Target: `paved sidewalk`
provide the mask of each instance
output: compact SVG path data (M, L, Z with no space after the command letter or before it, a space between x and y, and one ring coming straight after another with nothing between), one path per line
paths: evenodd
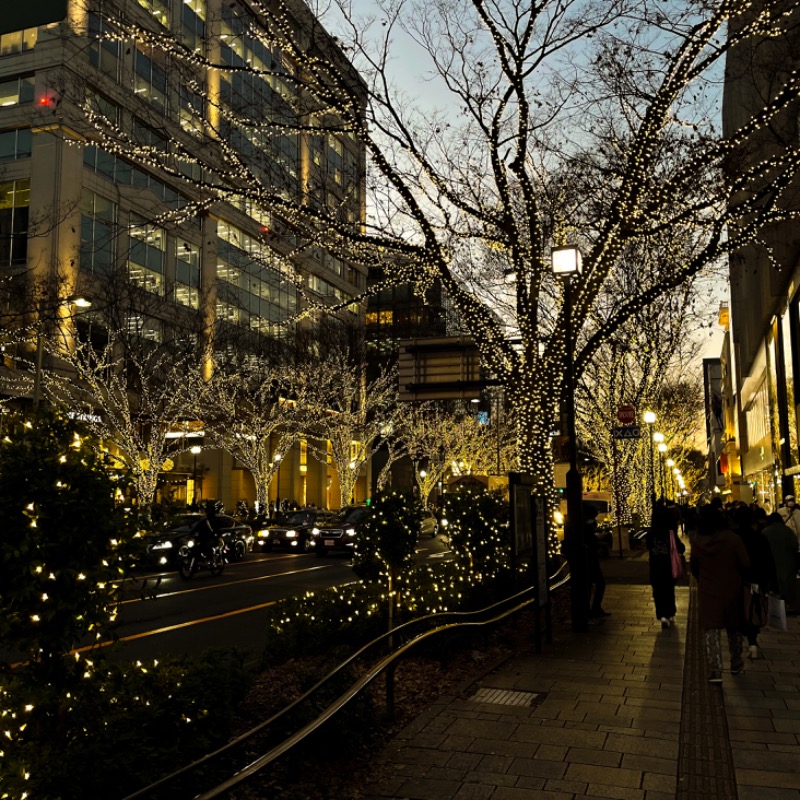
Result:
M696 590L679 586L676 626L664 631L654 616L644 558L603 561L608 583L605 606L613 615L592 625L584 635L557 628L552 645L544 644L541 653L519 653L459 695L442 698L398 735L378 759L391 777L363 788L362 798L397 800L567 800L586 797L625 800L800 800L800 619L789 618L789 632L762 631L763 660L747 661L745 672L735 677L726 671L722 688L708 684L700 628L696 621Z

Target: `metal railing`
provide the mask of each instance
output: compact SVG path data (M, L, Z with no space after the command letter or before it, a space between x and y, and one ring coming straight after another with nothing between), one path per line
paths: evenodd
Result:
M296 746L340 711L383 673L387 671L387 708L390 714L393 700L393 665L423 642L448 632L463 632L485 628L497 624L537 603L538 591L534 585L485 608L468 612L443 612L414 619L387 631L363 646L288 705L273 715L214 751L127 796L122 800L142 800L151 796L154 791L207 765L212 761L240 747L290 714L360 659L401 638L406 640L382 656L354 683L315 717L281 742L237 771L232 776L210 789L194 796L194 800L209 800L218 797L254 775ZM570 578L565 561L550 578L549 591L562 587ZM416 629L427 627L429 629L415 634Z

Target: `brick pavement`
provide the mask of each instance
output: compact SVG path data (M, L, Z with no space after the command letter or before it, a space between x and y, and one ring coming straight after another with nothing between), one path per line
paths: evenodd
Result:
M592 625L586 634L557 628L552 645L543 645L542 653L520 652L456 696L443 697L402 731L378 758L389 777L364 788L360 797L387 800L572 800L576 797L624 800L800 800L800 620L790 617L788 634L765 629L761 636L764 659L747 663L743 675L724 674L723 688L708 685L693 589L679 586L676 627L663 631L654 616L644 558L604 561L608 582L606 607L613 615Z

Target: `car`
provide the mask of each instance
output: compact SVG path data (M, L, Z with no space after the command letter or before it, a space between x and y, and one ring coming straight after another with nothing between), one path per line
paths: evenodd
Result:
M369 517L372 511L368 506L356 505L342 508L331 520L322 525L315 526L312 530L315 552L318 557L324 557L330 552L342 552L352 555L356 536L359 528Z
M205 514L186 514L178 520L165 532L151 532L145 538L144 547L145 561L156 566L176 567L178 550L189 539L193 526L200 520L205 519ZM227 545L229 561L241 561L248 552L252 551L255 539L250 526L227 515L220 514L220 535Z
M315 543L312 531L314 527L326 524L334 518L335 513L325 510L311 508L292 512L281 524L270 524L259 529L256 535L257 541L263 551L268 552L278 548L284 549L295 552L307 553L314 550Z
M428 510L424 510L422 516L420 527L420 538L427 536L431 538L435 538L439 531L439 522L434 512Z

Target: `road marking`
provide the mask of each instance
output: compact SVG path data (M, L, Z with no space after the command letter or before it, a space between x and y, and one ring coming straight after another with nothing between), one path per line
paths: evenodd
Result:
M165 627L123 637L114 640L70 650L70 654L79 653L124 642L131 641L177 630L196 625L214 621L241 614L248 613L268 607L275 604L280 601L275 600L247 608L239 609L212 616L180 623Z
M168 597L231 586L251 582L259 581L312 571L324 569L332 567L334 565L320 565L315 567L286 571L269 575L247 578L221 583L209 584L167 592L157 594L154 599ZM151 598L146 598L136 597L121 601L121 605L137 602L149 602Z

